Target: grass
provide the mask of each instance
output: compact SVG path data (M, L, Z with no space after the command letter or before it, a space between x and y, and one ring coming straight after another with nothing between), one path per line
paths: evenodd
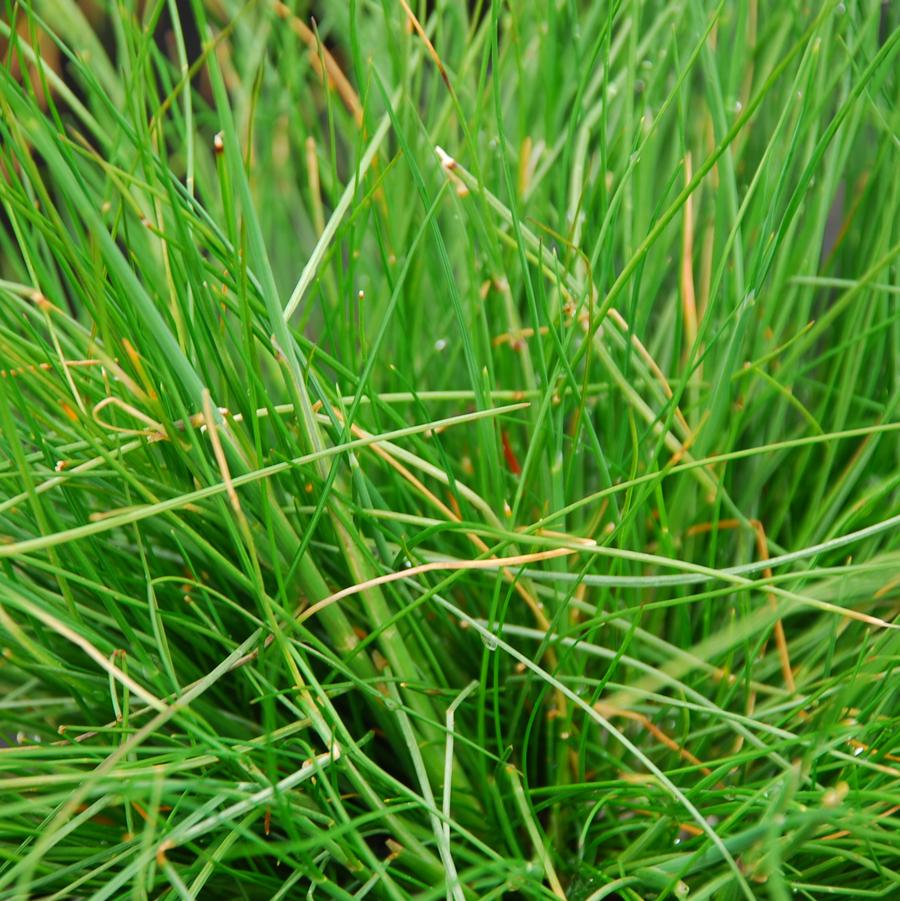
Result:
M318 2L7 0L0 22L0 375L0 898L317 898L890 898L900 893L900 707L897 700L900 490L898 19L890 4L621 0L617 2Z

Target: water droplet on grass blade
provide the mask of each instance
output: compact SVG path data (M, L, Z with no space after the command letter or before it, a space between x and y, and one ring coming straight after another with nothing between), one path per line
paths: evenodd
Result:
M481 637L485 648L490 652L497 650L498 643L496 637L489 633L481 632Z

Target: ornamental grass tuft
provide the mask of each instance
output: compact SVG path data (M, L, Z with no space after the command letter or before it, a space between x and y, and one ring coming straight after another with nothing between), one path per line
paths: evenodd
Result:
M898 7L873 0L812 3L717 0L319 0L89 0L5 0L0 26L0 899L627 899L900 898L900 620L900 79Z

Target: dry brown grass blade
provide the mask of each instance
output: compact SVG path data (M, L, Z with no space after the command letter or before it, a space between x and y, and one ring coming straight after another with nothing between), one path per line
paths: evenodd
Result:
M426 31L405 0L399 0L400 5L402 6L407 15L409 23L419 36L425 45L428 52L438 70L441 77L452 94L453 90L451 85L444 65L434 46L428 37Z
M685 358L693 346L697 336L698 323L693 271L694 219L694 198L692 194L686 199L683 216L682 250L680 276L684 322L684 352ZM690 183L693 176L692 169L692 157L689 150L684 157L684 175L686 184Z
M522 565L577 553L573 548L555 548L550 550L506 557L475 560L434 561L377 576L342 589L314 604L299 614L297 620L302 623L326 607L345 598L384 584L432 571L494 570Z
M782 673L787 690L793 694L797 691L790 660L790 656L782 621L780 618L775 622L774 631ZM716 523L703 523L690 527L687 532L688 536L709 532L714 528L724 530L740 529L744 524L736 519L720 520ZM748 520L755 533L758 554L761 561L765 561L769 559L767 540L763 524L757 519ZM767 596L773 611L777 606L777 598L770 592ZM770 579L774 576L769 566L763 569L764 578ZM759 652L761 657L765 654L766 644L764 642ZM750 696L755 699L755 694Z
M328 80L334 88L358 125L363 124L363 109L355 91L331 53L320 41L315 31L293 13L286 4L276 0L272 4L273 11L288 24L308 48L313 66L324 83ZM325 71L321 71L322 64Z
M627 719L637 723L662 744L676 753L679 757L693 765L698 766L705 776L710 776L712 772L702 761L668 735L665 731L652 722L647 716L635 711L621 709L598 700L594 706L598 713L608 719L619 717Z

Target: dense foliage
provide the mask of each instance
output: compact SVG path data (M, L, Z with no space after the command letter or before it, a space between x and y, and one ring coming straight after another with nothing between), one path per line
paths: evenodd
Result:
M0 30L0 898L212 898L753 898L896 897L900 890L900 706L893 686L898 658L900 419L898 20L890 4L691 0L323 1L5 0Z

